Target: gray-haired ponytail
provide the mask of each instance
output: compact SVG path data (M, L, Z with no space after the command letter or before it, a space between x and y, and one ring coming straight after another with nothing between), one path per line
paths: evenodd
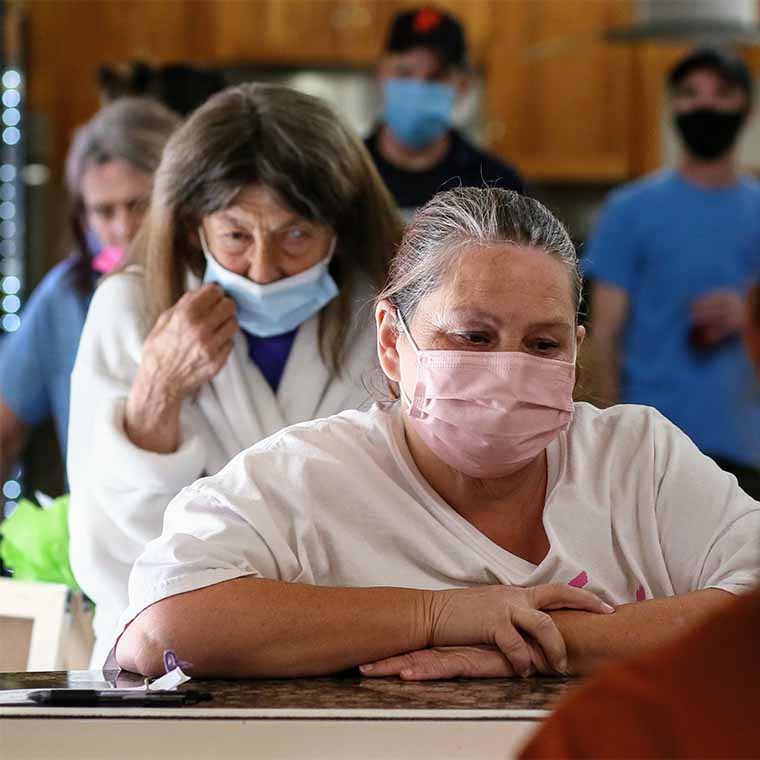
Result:
M411 320L420 302L439 287L449 268L463 248L475 245L485 246L502 243L510 243L540 250L560 260L567 266L571 280L576 314L580 308L582 283L578 267L576 250L565 228L547 208L534 199L501 188L458 188L438 194L419 211L406 231L392 264L388 280L377 300L387 299L393 302L407 319Z

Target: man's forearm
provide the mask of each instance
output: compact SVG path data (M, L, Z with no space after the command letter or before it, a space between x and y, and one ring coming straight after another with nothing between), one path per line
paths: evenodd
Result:
M550 613L565 640L568 652L570 671L576 674L588 673L598 666L608 661L626 658L649 648L663 644L694 626L733 598L732 594L716 589L706 589L684 595L622 605L612 615L595 615L590 613L565 610Z

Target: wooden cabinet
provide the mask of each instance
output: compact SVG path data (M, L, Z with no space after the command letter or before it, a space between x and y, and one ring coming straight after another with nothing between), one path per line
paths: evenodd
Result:
M215 9L214 51L216 60L262 62L269 64L339 64L349 62L364 62L372 51L379 47L378 4L367 0L255 0L251 2L218 2Z
M99 106L94 78L100 65L141 59L155 64L181 61L209 65L247 62L267 65L342 66L372 67L381 53L391 19L402 10L421 4L405 0L161 0L28 0L22 3L27 17L28 39L28 106L48 119L52 144L50 163L59 172L74 127L89 118ZM466 24L475 63L482 63L491 41L493 17L498 0L439 0L438 5L456 13Z
M75 127L91 117L99 105L95 74L101 65L140 59L155 63L186 61L202 63L213 59L213 38L215 3L204 0L192 2L147 2L143 0L32 0L23 4L26 17L27 45L26 59L27 77L27 108L43 119L51 141L49 161L56 175L60 175L63 160Z
M466 26L473 64L484 74L486 137L489 148L516 163L529 180L560 182L620 182L656 168L661 162L664 80L669 67L689 47L646 43L631 45L605 43L605 31L632 21L634 0L435 0L435 4L456 14ZM186 61L202 64L256 63L270 65L372 67L380 54L391 19L402 10L423 4L410 0L54 0L21 0L28 16L28 106L47 118L53 144L51 164L58 173L74 127L92 115L98 106L94 78L99 65L141 59L154 63ZM749 59L760 76L760 52L748 51Z
M667 106L665 87L669 71L692 47L687 44L665 44L641 43L634 47L634 78L632 82L632 91L636 106L632 114L632 127L635 138L631 145L632 174L641 175L654 171L662 165L663 158L662 153L663 144L662 131L665 117L664 110Z
M631 4L623 0L529 0L525 2L500 1L497 5L492 43L486 61L491 147L514 160L528 178L535 181L619 181L631 175L633 51L630 47L605 43L602 35L611 27L627 23L631 17Z
M437 5L456 14L466 27L472 62L484 74L486 95L485 112L487 141L490 148L514 161L530 180L615 181L630 177L633 165L631 115L634 52L630 47L607 44L601 38L608 28L629 22L633 14L631 0L438 0ZM421 4L404 0L260 0L253 2L218 2L215 6L213 54L215 60L316 65L323 64L372 66L381 53L389 24L398 12Z
M288 64L320 64L372 66L381 52L390 22L397 13L420 4L403 0L254 0L239 2L220 0L215 6L214 51L216 59L230 61L240 60ZM476 58L482 55L489 41L495 0L442 0L435 5L454 12L466 25Z

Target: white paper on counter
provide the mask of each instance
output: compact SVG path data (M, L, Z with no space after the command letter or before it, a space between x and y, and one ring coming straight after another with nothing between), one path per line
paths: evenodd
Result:
M38 705L33 700L29 699L29 694L42 690L57 691L69 691L73 689L85 688L89 690L106 691L119 691L128 692L152 690L175 690L181 685L192 679L178 667L147 684L131 687L117 687L107 681L99 682L88 682L84 687L76 686L77 687L47 689L40 687L30 689L0 690L0 706L27 705Z

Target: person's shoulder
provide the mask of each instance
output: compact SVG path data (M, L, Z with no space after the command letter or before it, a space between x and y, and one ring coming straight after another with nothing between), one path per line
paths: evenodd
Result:
M34 291L39 299L61 298L71 293L76 293L76 287L74 274L77 264L75 257L70 257L61 261L48 271L40 281Z
M131 310L144 305L145 301L145 279L141 269L135 266L131 266L126 269L103 278L96 288L91 308L98 308L100 304L110 304L115 312L117 307Z
M632 404L619 404L602 409L586 402L576 402L573 420L567 434L570 440L580 442L585 447L597 448L601 451L624 449L628 452L641 446L645 440L652 440L656 437L684 435L679 429L655 408L648 406Z
M121 340L135 340L140 343L150 327L146 297L145 280L141 270L135 266L105 277L96 288L91 301L86 322L85 332L108 336L119 335Z
M677 179L673 171L661 171L643 177L613 190L609 195L607 203L608 208L618 210L640 210L642 205L653 205L661 202L664 196L671 193L677 183Z
M749 196L756 203L760 204L760 179L749 175L743 175L739 180L739 187L741 191Z
M72 275L78 263L76 259L72 256L61 261L48 271L39 283L38 288L45 290L48 289L73 288L73 280Z
M311 420L286 427L248 450L253 456L267 452L275 454L298 452L300 457L308 457L316 455L320 452L328 452L331 458L338 460L358 454L362 449L372 450L376 449L389 432L392 421L390 412L381 405L376 405L366 411L346 410L328 417Z
M392 459L391 449L392 425L391 415L376 406L367 411L347 410L331 416L298 423L282 429L239 453L217 475L198 481L197 487L202 490L209 488L230 492L253 487L266 494L281 493L288 502L298 494L303 495L324 487L347 492L362 487L370 473Z
M75 282L74 273L76 262L72 257L60 262L47 272L34 289L28 301L23 308L24 320L45 320L56 319L73 299L88 300L91 294L82 293L78 290Z
M524 182L517 168L496 155L481 148L472 143L460 131L452 130L452 137L454 144L454 154L458 160L479 174L484 182L506 189L511 189L520 191L524 190Z
M622 403L603 408L596 406L588 402L579 402L574 403L575 411L574 420L587 424L608 425L626 425L638 422L645 424L663 423L675 427L665 416L654 407L636 404Z
M566 488L595 491L603 495L605 509L614 507L618 519L640 509L649 510L652 503L639 500L639 486L645 488L668 461L667 451L673 448L674 439L670 429L677 430L654 408L638 405L622 404L600 409L586 402L577 402L572 422L561 441L562 482ZM607 499L611 492L615 493L614 504Z

